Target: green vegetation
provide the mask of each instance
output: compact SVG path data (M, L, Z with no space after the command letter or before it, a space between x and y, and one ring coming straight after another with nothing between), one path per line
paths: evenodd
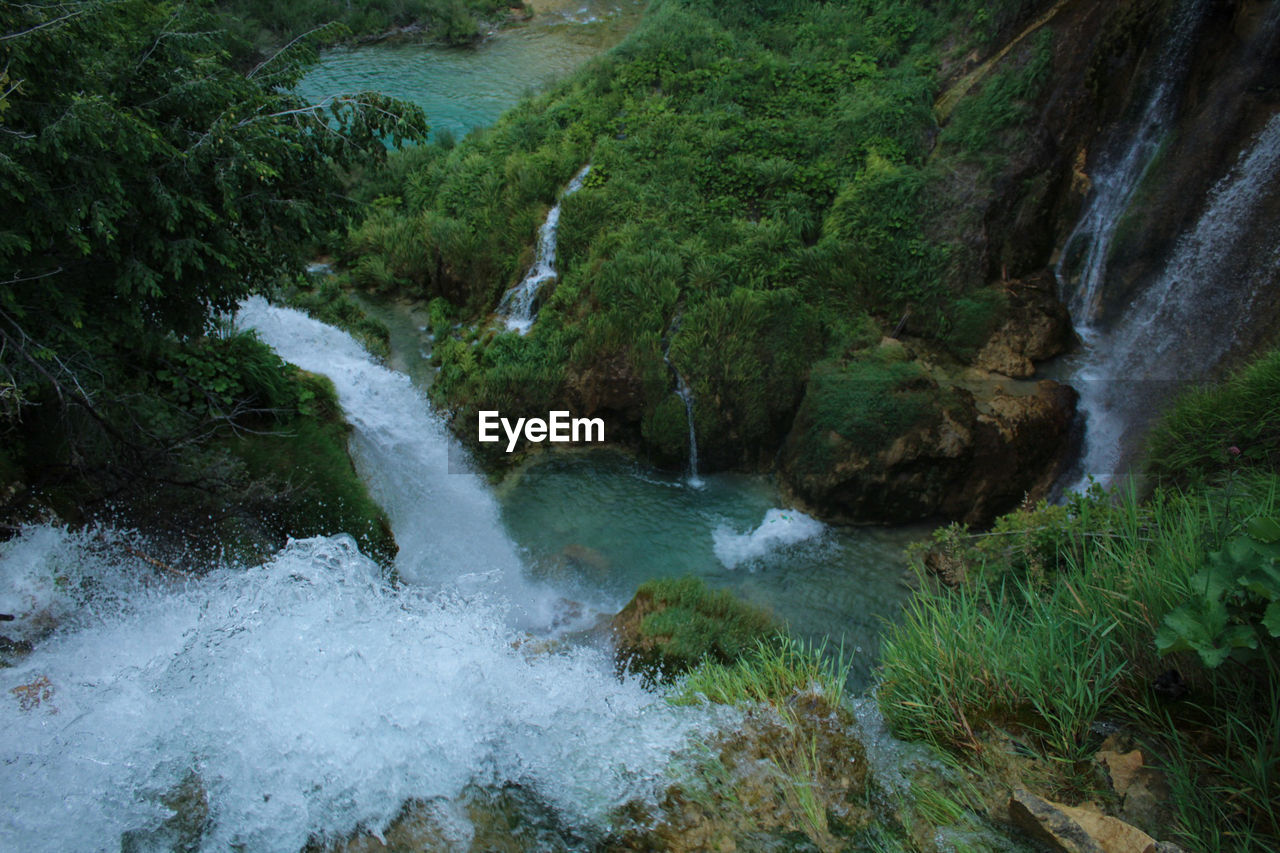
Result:
M54 1L5 6L0 13L6 56L0 87L0 182L6 201L0 232L0 432L4 446L2 515L6 524L53 509L72 522L111 512L173 534L174 548L216 548L222 532L250 551L276 544L334 487L329 522L347 524L382 557L391 552L381 517L366 500L348 461L331 394L282 364L265 346L216 322L249 293L272 291L281 279L300 274L304 247L330 234L351 208L338 175L385 159L384 139L422 138L427 130L421 112L372 93L341 99L322 110L286 94L315 57L314 40L301 39L248 72L235 66L239 48L207 8L142 0L93 0L70 8ZM306 476L286 478L261 445L283 457L287 435L301 442L288 452L312 458Z
M431 393L465 425L479 405L526 413L571 399L608 363L610 382L631 422L621 426L664 462L683 458L680 405L664 352L693 389L700 446L713 467L767 465L788 431L814 364L826 363L834 373L897 324L969 358L1005 310L980 273L960 275L952 258L973 235L950 235L952 212L939 210L936 197L957 169L998 164L1014 144L1043 85L1049 53L1045 39L1031 39L960 111L940 139L933 111L938 67L1023 21L1033 4L918 3L901 0L787 1L750 8L685 0L661 0L629 39L550 93L516 107L493 128L454 144L423 146L404 156L369 190L370 214L349 236L345 256L359 286L448 300L478 325L531 263L534 235L565 184L588 161L593 166L581 190L562 202L557 281L550 285L532 334L463 330L436 349L443 370Z
M323 31L325 41L337 41L351 34L358 36L381 36L397 33L419 36L449 45L465 45L473 43L482 37L484 21L495 21L525 6L518 0L368 0L353 3L336 0L288 0L284 2L267 2L263 0L216 0L216 6L222 12L220 23L257 51L266 52L312 32Z
M1233 472L1257 469L1280 472L1280 349L1264 356L1223 383L1183 394L1153 430L1148 440L1147 471L1161 483L1186 486L1202 484Z
M825 647L814 647L788 635L757 639L755 647L743 651L730 663L707 659L679 680L675 701L679 704L691 704L702 701L741 706L769 703L783 708L787 700L799 693L815 692L833 699L842 695L847 669L842 655L833 658L827 655Z
M955 588L939 587L922 568L921 585L899 626L889 629L883 648L880 705L897 734L932 745L989 774L998 737L1010 736L1054 767L1051 785L1080 794L1090 789L1086 760L1098 749L1097 721L1125 722L1170 774L1177 835L1193 849L1267 850L1280 843L1280 694L1280 486L1272 451L1227 453L1221 444L1247 434L1262 448L1273 439L1255 420L1278 395L1274 352L1217 388L1193 392L1175 405L1152 436L1150 464L1158 470L1181 458L1183 489L1161 487L1143 501L1130 492L1109 495L1096 488L1060 507L1041 506L1004 517L990 532L975 535L955 526L940 531L923 565Z
M355 538L363 553L388 566L398 552L386 516L355 475L346 448L350 427L344 420L331 382L324 377L303 373L298 376L297 413L279 419L270 431L251 433L242 431L226 440L233 457L243 460L248 481L271 495L271 501L251 516L257 523L265 526L276 542L286 536L301 537L346 532Z
M619 656L628 666L658 677L671 678L692 668L707 659L728 665L776 634L777 628L767 613L740 600L727 590L710 590L699 577L657 579L641 584L633 599L614 620L619 632Z
M292 286L286 289L282 303L302 311L322 322L343 329L363 344L370 353L383 360L390 355L390 332L384 324L370 317L353 301L345 288L345 277L337 275L320 277L308 276L297 280Z

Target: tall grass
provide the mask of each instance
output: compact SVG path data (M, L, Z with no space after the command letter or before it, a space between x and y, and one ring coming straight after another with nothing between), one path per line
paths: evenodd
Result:
M842 648L835 656L828 655L825 644L814 645L786 634L771 638L758 638L754 647L731 663L705 661L679 681L674 700L677 704L692 704L704 701L728 705L766 704L783 707L787 700L799 693L815 692L838 702L843 690L848 668Z
M1243 468L1259 468L1273 471L1280 470L1280 349L1266 355L1218 385L1189 392L1179 398L1152 431L1148 439L1147 469L1159 482L1171 485L1196 485Z
M958 590L937 590L924 575L901 623L888 630L883 647L879 700L886 717L898 734L980 762L993 728L1011 731L1070 777L1073 765L1092 756L1101 741L1091 730L1098 719L1131 720L1143 733L1149 750L1165 760L1177 785L1178 832L1198 847L1222 843L1205 849L1252 849L1253 844L1280 840L1276 803L1280 793L1280 661L1270 652L1248 664L1205 670L1194 656L1158 657L1153 639L1165 615L1193 595L1193 578L1207 558L1254 515L1272 516L1280 504L1280 479L1263 476L1240 477L1227 488L1190 493L1160 491L1143 503L1131 492L1078 498L1061 513L1044 508L1006 519L1003 528L958 544L953 530L951 559L967 564ZM1168 706L1152 687L1169 668L1176 668L1189 686L1188 697ZM1047 526L1055 532L1030 551L996 541L1036 537Z

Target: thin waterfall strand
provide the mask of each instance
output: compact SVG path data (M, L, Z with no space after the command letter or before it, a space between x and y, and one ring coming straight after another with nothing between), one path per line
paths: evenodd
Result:
M555 265L556 259L558 226L563 199L579 190L591 168L589 163L574 176L548 214L539 232L534 263L521 281L504 294L497 311L504 318L507 328L523 335L529 331L536 319L539 293L545 284L557 276Z

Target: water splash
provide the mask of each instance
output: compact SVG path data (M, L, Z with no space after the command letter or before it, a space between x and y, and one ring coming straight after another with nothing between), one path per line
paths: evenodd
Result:
M767 511L761 523L753 530L743 533L738 533L724 526L717 528L713 533L714 551L717 557L726 568L733 569L748 562L760 559L773 552L822 536L826 529L822 523L802 513L790 509L772 508Z
M579 190L591 168L589 163L575 175L550 211L539 231L534 263L520 282L504 294L497 311L504 317L507 328L523 335L527 333L535 321L538 307L538 295L545 284L558 276L555 269L558 225L563 199Z
M191 777L207 805L200 850L298 851L314 836L338 837L361 825L382 827L409 797L449 800L470 784L520 783L553 807L570 823L601 821L611 807L634 798L653 800L668 756L697 725L698 713L674 708L633 681L618 681L606 653L588 648L533 653L504 622L502 607L412 586L394 590L346 535L294 542L263 567L219 570L197 581L142 584L152 567L107 554L87 536L44 526L0 547L4 590L26 589L73 569L73 582L56 583L59 609L76 613L13 667L0 670L0 793L6 804L0 849L36 851L119 849L121 837L154 833L171 814L164 797ZM22 609L20 620L40 620L40 611Z
M190 780L208 809L196 808L200 850L298 851L313 837L339 837L359 827L382 827L410 797L448 803L471 785L519 784L549 805L572 827L599 824L620 803L657 798L669 756L711 724L707 710L675 708L634 680L618 680L610 654L596 648L529 643L528 627L553 628L560 603L553 590L530 583L484 484L464 466L458 447L406 377L381 367L349 336L298 313L253 299L238 316L292 362L330 376L350 422L355 459L389 514L401 551L397 566L402 577L420 582L396 589L345 533L291 543L264 567L223 567L202 578L157 577L154 567L115 545L118 533L71 533L46 525L0 545L0 603L19 618L4 631L35 646L0 672L0 794L8 808L0 827L0 849L40 851L119 849L125 837L144 844L173 814L164 799Z

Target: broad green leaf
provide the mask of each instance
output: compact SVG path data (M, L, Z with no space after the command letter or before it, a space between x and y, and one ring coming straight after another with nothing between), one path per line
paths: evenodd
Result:
M1280 601L1273 601L1267 608L1262 620L1262 624L1272 637L1280 637Z
M1273 518L1259 517L1251 520L1247 526L1247 531L1250 537L1264 543L1273 543L1280 542L1280 521Z

